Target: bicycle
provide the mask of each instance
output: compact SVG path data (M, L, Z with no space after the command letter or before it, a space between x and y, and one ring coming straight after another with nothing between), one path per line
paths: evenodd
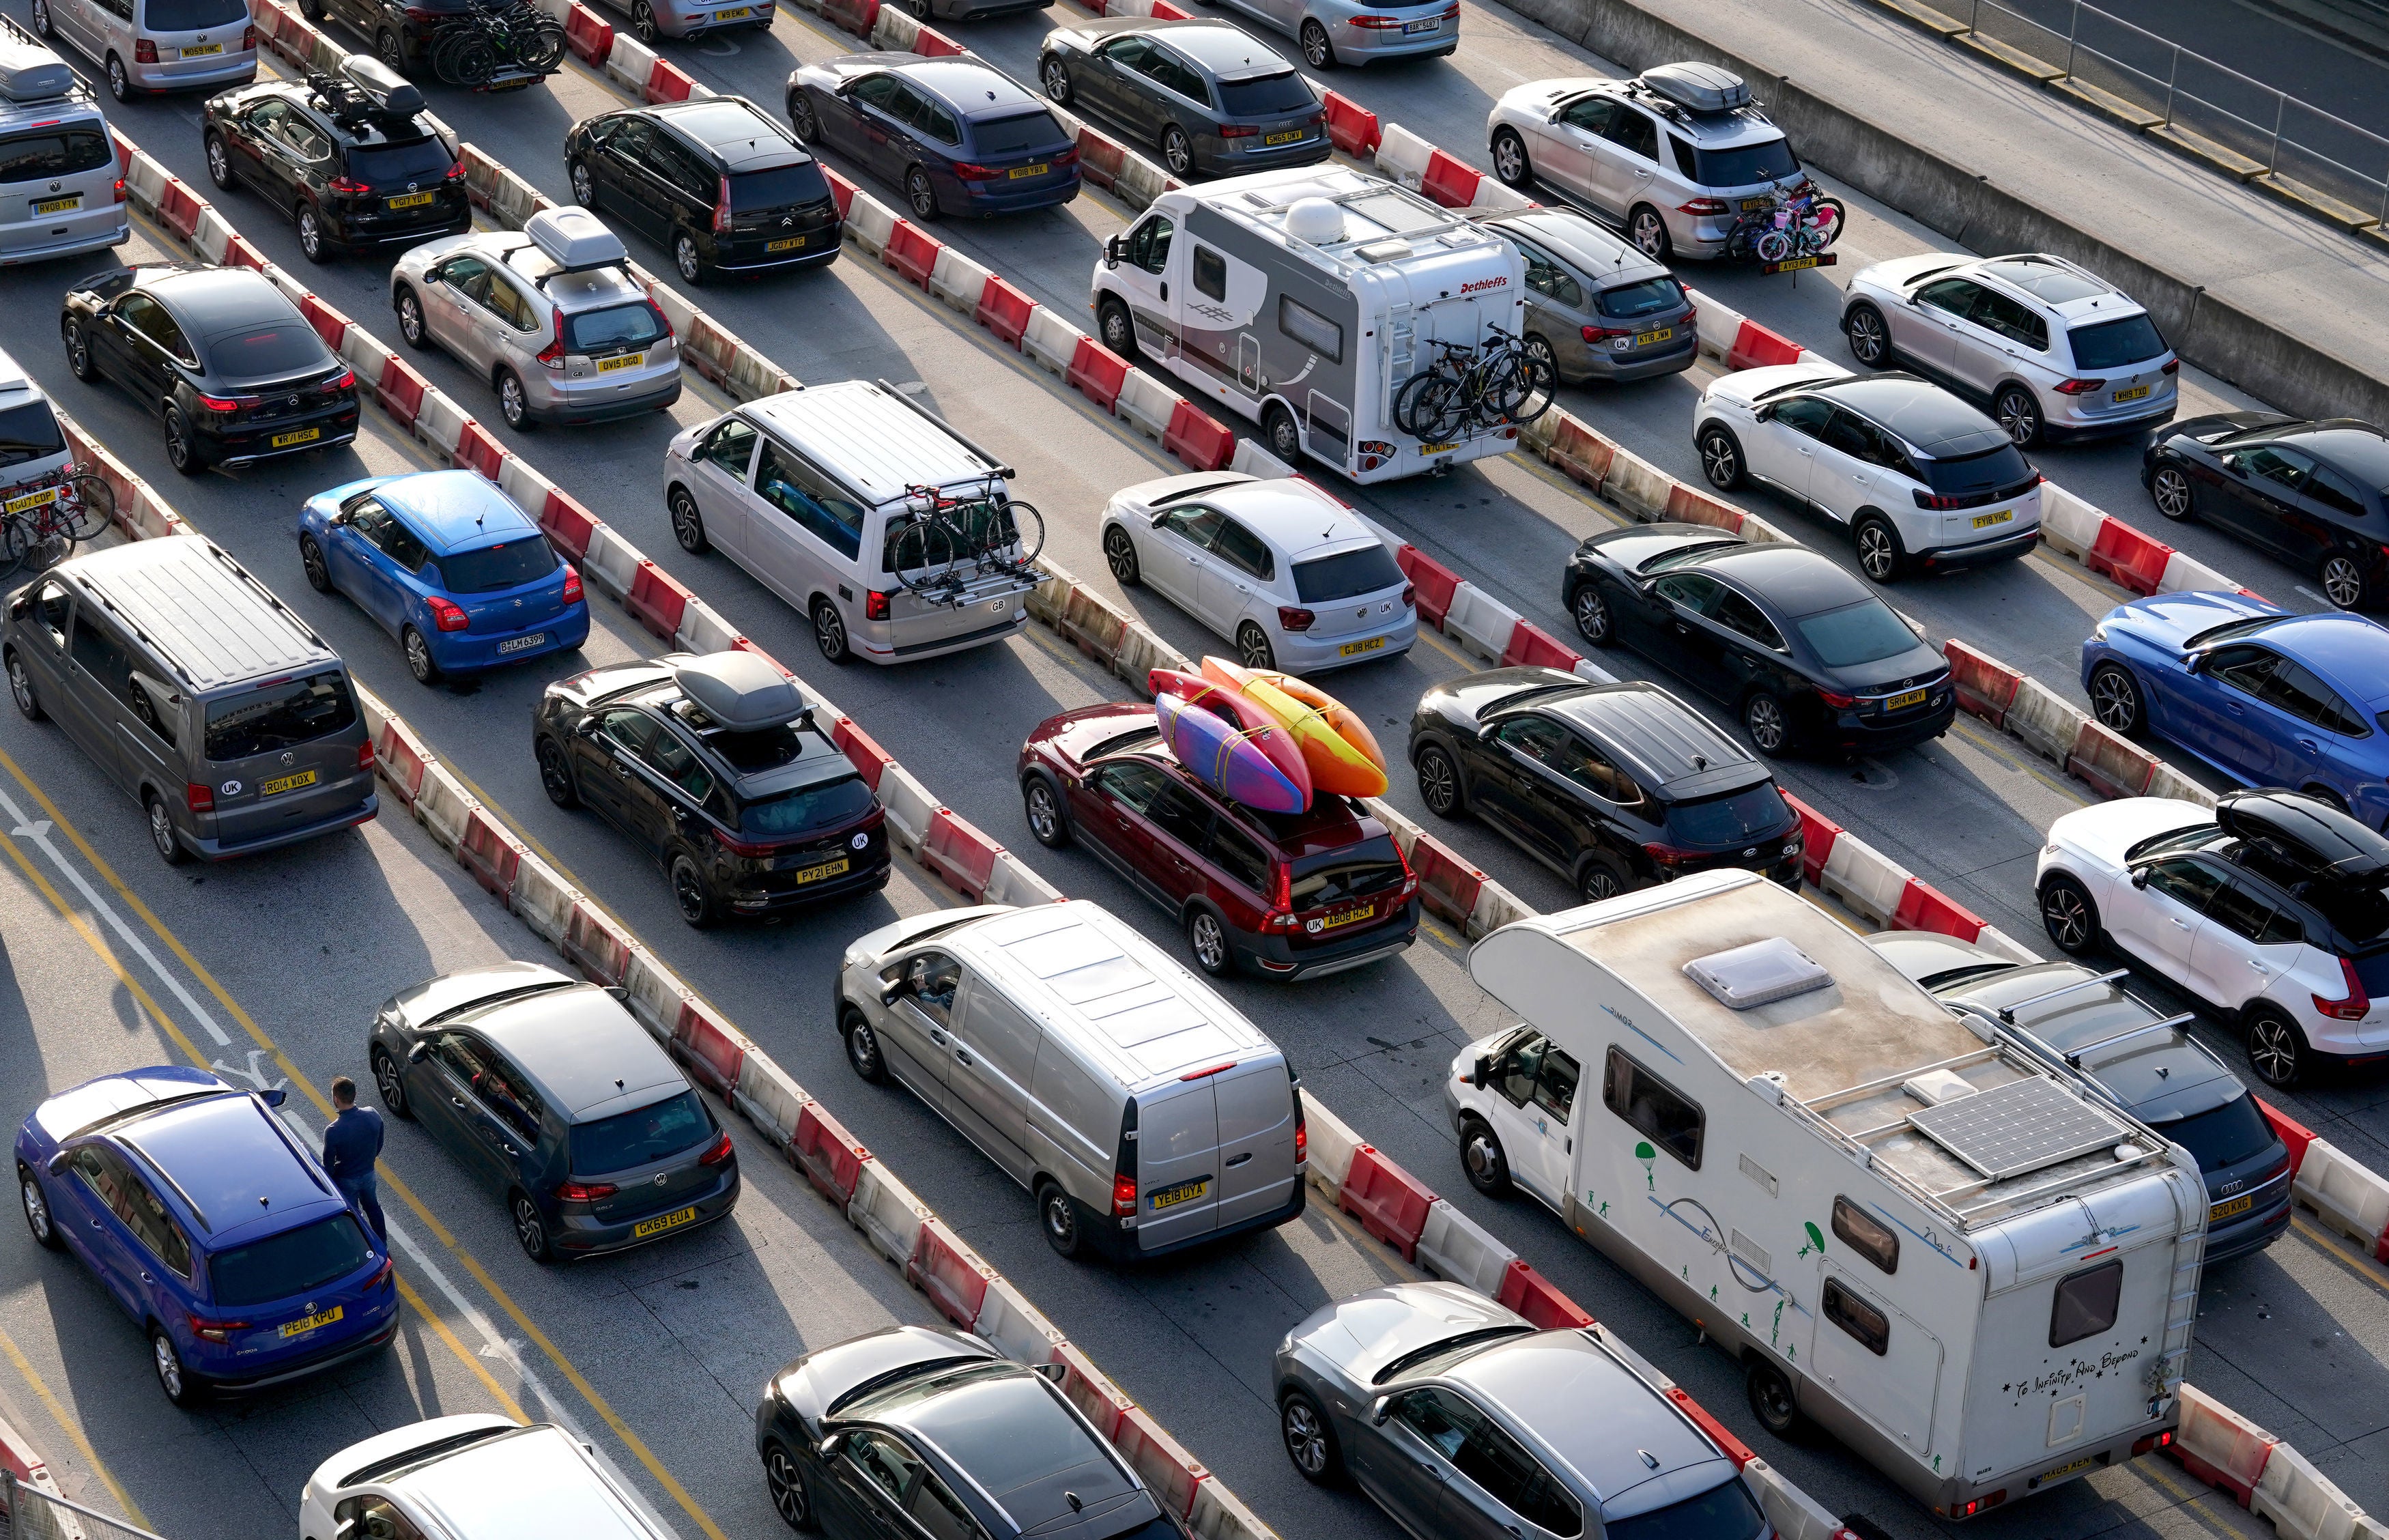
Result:
M967 563L974 576L990 571L1018 578L1042 577L1033 566L1046 538L1042 514L1030 504L1007 498L992 478L976 497L951 497L936 487L909 484L905 490L911 520L891 537L888 565L908 590L933 603L951 606L965 602L969 580L960 570Z
M1821 195L1813 184L1807 184L1765 209L1742 215L1727 234L1726 255L1772 263L1823 252L1834 243L1846 224L1846 209L1839 200Z
M76 462L0 499L0 581L16 574L38 548L54 539L64 543L61 559L79 543L96 538L112 523L117 507L113 492L90 462Z
M1481 353L1476 345L1430 340L1442 353L1437 364L1409 379L1397 392L1393 416L1399 429L1424 442L1444 443L1471 427L1531 423L1551 408L1556 379L1552 366L1526 353L1519 339L1490 324L1485 329L1495 344Z
M430 51L433 72L445 83L474 88L488 84L503 68L516 67L542 74L554 72L560 65L568 48L565 26L520 0L473 0L467 11L441 24Z

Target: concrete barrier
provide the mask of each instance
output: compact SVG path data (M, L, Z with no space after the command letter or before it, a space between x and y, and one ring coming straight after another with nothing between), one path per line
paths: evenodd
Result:
M2389 1181L2366 1168L2325 1139L2315 1138L2306 1146L2293 1184L2296 1199L2332 1227L2358 1241L2374 1258L2389 1263Z
M2242 1507L2248 1507L2279 1439L2194 1386L2187 1383L2182 1386L2177 1439L2170 1452L2196 1477L2232 1493Z
M1418 1258L1439 1277L1466 1286L1491 1298L1498 1292L1515 1253L1448 1201L1438 1199L1431 1205L1416 1246Z

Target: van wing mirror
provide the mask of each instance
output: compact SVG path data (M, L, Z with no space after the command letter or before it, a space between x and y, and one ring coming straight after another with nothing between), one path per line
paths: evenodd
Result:
M1107 270L1117 269L1123 258L1123 241L1119 236L1116 235L1106 239L1104 250L1104 262Z
M901 977L892 981L882 981L878 994L879 1003L884 1007L890 1007L905 993L906 985Z
M1475 1060L1472 1067L1469 1083L1476 1087L1481 1089L1490 1084L1493 1077L1492 1061L1490 1055L1480 1055Z
M334 1531L334 1540L352 1540L357 1532L357 1521L353 1519L345 1519L338 1521Z

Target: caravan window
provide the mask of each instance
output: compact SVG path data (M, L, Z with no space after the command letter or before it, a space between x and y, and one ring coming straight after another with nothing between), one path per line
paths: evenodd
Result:
M1833 1234L1885 1274L1896 1274L1900 1242L1896 1232L1846 1197L1836 1195L1833 1207L1831 1223Z
M1332 363L1339 363L1343 360L1344 334L1341 327L1287 297L1282 296L1279 308L1279 327L1284 334L1309 348Z
M1194 249L1192 268L1193 283L1197 291L1214 300L1224 302L1226 286L1226 262L1222 254L1197 244Z
M1700 1170L1705 1132L1705 1113L1700 1109L1614 1046L1608 1051L1603 1091L1605 1104L1616 1115L1648 1136L1656 1146L1693 1170Z
M2055 1290L2049 1342L2053 1349L2112 1329L2118 1315L2123 1267L2120 1259L2070 1276L2060 1281Z
M1822 1310L1827 1318L1878 1356L1886 1355L1888 1345L1888 1320L1884 1314L1845 1287L1838 1279L1827 1278L1822 1290Z

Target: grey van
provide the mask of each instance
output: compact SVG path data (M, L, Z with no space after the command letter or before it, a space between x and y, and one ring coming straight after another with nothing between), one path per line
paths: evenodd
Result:
M1282 1052L1209 985L1097 905L1077 901L1023 908L984 905L908 918L866 934L846 951L834 1002L850 1066L868 1082L901 1081L1033 1195L1046 1240L1062 1256L1150 1257L1291 1221L1304 1212L1307 1141L1299 1089Z
M58 56L7 18L0 18L0 267L91 252L124 244L130 237L130 212L109 126L93 94Z
M347 671L339 656L286 605L211 541L190 536L155 539L93 552L61 563L14 597L0 634L0 656L17 708L30 720L51 718L143 808L154 847L170 865L197 854L211 861L269 850L373 819L377 811L372 745Z
M31 0L33 29L46 38L67 41L101 67L112 96L121 103L150 92L184 90L211 91L250 83L259 74L257 36L245 0Z

